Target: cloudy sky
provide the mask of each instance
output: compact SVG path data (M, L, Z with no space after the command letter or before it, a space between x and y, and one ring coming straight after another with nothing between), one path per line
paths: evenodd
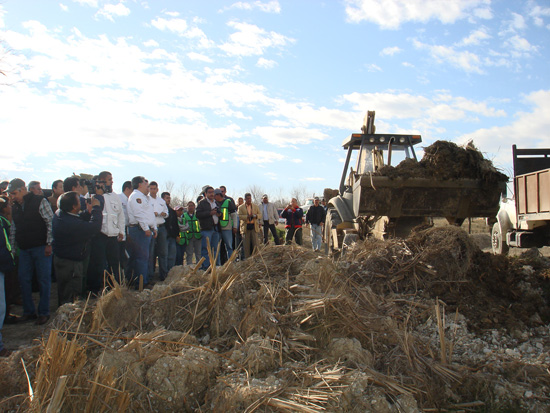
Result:
M96 173L105 169L113 172L116 188L135 175L179 185L226 185L233 196L254 184L272 193L285 193L302 186L315 193L339 184L345 154L340 144L350 133L359 132L366 110L375 110L377 133L420 133L426 146L441 138L461 143L471 140L499 167L509 174L512 143L522 147L550 147L550 2L546 0L318 0L186 1L166 0L3 0L0 6L0 154L0 178L39 179L44 185L78 172Z

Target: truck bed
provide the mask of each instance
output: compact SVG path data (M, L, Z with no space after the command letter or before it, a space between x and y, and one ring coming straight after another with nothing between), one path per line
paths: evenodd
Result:
M518 215L528 215L535 214L538 216L534 219L550 219L550 168L520 175L515 177L516 199L516 206Z
M383 176L362 175L355 183L354 192L361 195L354 198L354 214L359 215L366 215L387 216L391 218L408 217L445 217L455 219L464 219L468 217L494 217L498 211L501 194L506 192L506 182L501 182L489 185L480 180L470 179L440 180L429 178L390 178Z

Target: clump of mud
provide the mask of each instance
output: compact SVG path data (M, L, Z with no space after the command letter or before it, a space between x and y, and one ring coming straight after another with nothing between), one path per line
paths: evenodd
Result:
M490 160L486 159L480 151L470 142L463 147L449 141L439 140L424 149L424 154L422 160L417 162L412 159L406 159L395 167L387 165L379 169L375 174L385 176L392 178L401 178L406 179L411 177L426 178L432 178L441 180L464 179L477 179L487 184L494 184L500 182L506 182L508 177L496 169Z

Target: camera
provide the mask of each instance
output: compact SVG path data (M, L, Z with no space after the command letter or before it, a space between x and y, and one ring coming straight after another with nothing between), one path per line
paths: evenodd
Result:
M80 179L80 185L82 186L86 186L90 195L96 194L97 189L103 189L103 193L108 193L112 192L112 187L106 185L106 181L102 180L98 180L96 176L90 180L88 179Z

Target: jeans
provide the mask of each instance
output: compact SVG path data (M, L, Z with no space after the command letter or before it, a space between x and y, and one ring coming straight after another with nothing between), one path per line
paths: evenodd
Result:
M32 248L20 250L19 261L19 269L18 273L23 302L23 311L24 315L29 315L36 314L36 310L32 295L32 285L33 269L36 269L36 273L40 292L40 299L38 307L38 316L49 316L49 307L51 283L52 256L45 256L45 245Z
M0 271L0 351L4 348L1 331L3 326L4 320L6 313L6 302L5 297L4 278L4 273Z
M72 302L77 299L81 292L84 276L83 267L83 261L75 261L54 256L54 266L56 271L57 277L58 301L58 305L60 306L66 303Z
M138 283L140 275L142 275L144 285L149 283L148 271L149 259L149 253L152 236L146 236L144 231L139 227L130 227L127 242L127 247L129 252L128 269L127 278L132 283Z
M87 276L88 288L92 293L97 294L105 287L105 270L114 276L118 283L120 280L120 259L119 254L120 248L117 236L109 237L101 233L92 238L90 260L87 271Z
M211 230L201 230L202 238L202 243L201 254L205 259L201 267L204 271L210 267L210 260L208 254L207 244L207 240L209 240L213 256L215 257L217 252L218 244L220 240L220 235L218 231L213 229Z
M172 267L174 267L176 260L176 239L171 237L167 237L167 273L169 272Z
M270 230L272 234L274 239L275 245L279 245L280 241L276 231L275 224L269 224L269 221L264 221L263 229L264 239L264 244L268 244L268 238L269 232Z
M233 232L230 228L230 230L222 230L220 231L221 235L221 239L222 239L226 249L227 255L227 259L228 261L233 252L233 247L232 249L233 241ZM218 256L218 265L220 265L220 260Z
M292 243L292 239L294 238L297 245L302 245L302 228L300 227L295 227L293 228L286 228L285 240L286 244L286 245L290 245Z
M202 243L201 239L197 239L193 237L194 238L190 239L188 244L186 248L186 264L190 266L193 262L193 254L195 257L196 263L200 262L201 257L201 253Z
M160 280L165 280L167 273L167 252L168 252L166 227L163 225L158 227L157 238L152 240L150 246L149 265L148 270L149 280L153 280L155 264L155 259L158 255L159 275Z
M319 251L321 247L322 243L323 226L318 224L311 224L311 233L312 247L314 251Z
M184 255L188 246L187 244L181 245L180 245L176 243L176 252L175 265L179 266L183 265L183 263Z

